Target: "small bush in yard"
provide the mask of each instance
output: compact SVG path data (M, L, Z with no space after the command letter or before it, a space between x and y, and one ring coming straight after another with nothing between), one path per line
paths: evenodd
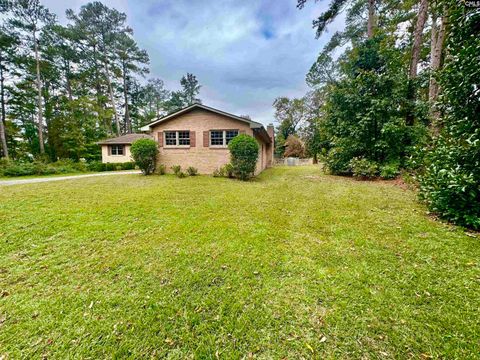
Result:
M184 178L188 176L187 174L182 171L181 171L177 173L176 172L176 176L179 178Z
M380 169L380 176L384 179L395 179L399 174L399 168L398 164L389 164L382 166Z
M178 175L181 171L181 166L179 165L175 165L171 167L171 169L175 175Z
M219 168L213 171L212 175L214 176L212 177L224 177L224 168L222 167L220 168Z
M373 178L378 175L378 166L376 163L364 158L357 157L352 159L349 163L353 176L358 178L367 179Z
M194 167L190 166L191 167L188 167L186 171L189 176L194 176L198 175L198 169Z
M233 165L229 163L228 163L221 169L223 169L224 175L225 176L229 178L234 178L234 172Z
M160 164L157 168L157 173L160 175L164 175L166 172L166 166L164 164Z
M242 133L231 140L228 146L231 156L231 164L233 168L233 173L239 180L247 180L253 176L255 171L257 159L258 159L259 146L256 140L252 137Z
M134 142L131 147L132 156L136 164L146 176L154 172L158 153L158 149L157 144L154 140L143 138L145 139L139 139Z

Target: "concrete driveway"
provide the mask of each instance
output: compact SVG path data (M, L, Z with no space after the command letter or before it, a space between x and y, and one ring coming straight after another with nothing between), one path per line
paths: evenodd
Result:
M0 180L0 186L4 186L24 184L39 183L55 181L68 180L86 178L90 177L107 176L120 175L139 174L142 172L138 170L133 171L129 171L107 172L91 174L75 175L66 176L50 177L31 178L27 179L4 180Z

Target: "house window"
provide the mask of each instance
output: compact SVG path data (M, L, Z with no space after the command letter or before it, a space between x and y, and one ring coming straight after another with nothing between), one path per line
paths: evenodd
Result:
M166 131L165 134L165 145L168 146L189 146L190 144L190 132L188 131Z
M110 148L110 153L111 155L120 156L124 155L124 145L111 145Z
M220 146L224 147L228 145L231 140L236 136L238 135L239 131L237 130L213 130L211 131L210 132L210 146Z
M178 145L190 145L190 132L188 131L179 131L178 133L177 131L178 137Z
M238 135L238 130L227 130L226 132L225 130L226 145L228 145L231 140Z

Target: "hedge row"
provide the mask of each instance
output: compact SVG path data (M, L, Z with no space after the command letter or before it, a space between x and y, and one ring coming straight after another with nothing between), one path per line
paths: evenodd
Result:
M135 164L132 162L112 164L108 163L94 162L87 163L81 162L75 162L68 160L64 160L51 163L47 163L38 161L34 162L24 162L0 160L0 176L6 176L10 177L34 175L45 175L70 173L89 172L89 171L96 172L123 170L130 170L135 168Z

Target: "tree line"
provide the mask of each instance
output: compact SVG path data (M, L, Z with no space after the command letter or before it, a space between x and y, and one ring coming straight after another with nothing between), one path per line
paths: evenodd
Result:
M1 155L6 158L21 160L42 159L53 161L65 158L76 160L82 159L98 159L99 151L96 141L105 138L133 132L155 118L196 102L200 102L198 95L201 87L196 77L188 73L180 79L181 91L168 91L160 78L144 79L149 72L149 57L147 52L139 47L127 22L127 15L96 1L84 5L77 11L70 9L66 11L67 22L64 26L58 22L55 15L38 0L9 0L0 2L0 12L2 16L0 27L0 94L1 110L0 135Z
M333 0L326 11L313 21L316 37L320 37L339 14L345 11L346 29L334 33L322 50L306 76L306 80L311 89L306 96L300 99L278 98L274 103L277 121L277 155L285 152L289 137L296 136L303 140L308 155L322 158L326 170L334 174L358 176L364 178L382 176L389 178L402 173L414 176L422 197L432 211L458 224L479 229L480 225L480 73L478 69L480 58L480 8L468 3L451 0L425 0L403 1L381 0ZM297 7L302 10L308 0L298 0Z

